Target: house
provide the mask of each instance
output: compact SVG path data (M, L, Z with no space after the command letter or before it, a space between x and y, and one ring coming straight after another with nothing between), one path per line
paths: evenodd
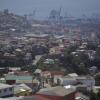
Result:
M63 77L59 77L56 79L55 79L54 83L57 83L57 85L59 81L59 85L65 85L63 86L70 85L78 85L76 84L80 83L87 86L89 91L90 89L91 91L92 86L95 86L95 81L93 77L87 76L71 76L73 77L69 76L65 76Z
M33 77L28 75L24 76L26 75L11 75L7 74L5 77L6 83L11 85L17 83L15 84L28 83L32 83L32 81Z
M3 78L0 78L0 83L6 83L6 82L5 78L1 77Z
M41 74L41 75L44 79L44 82L52 85L55 84L57 84L57 79L63 77L64 76L64 72L62 71L43 71Z
M62 77L64 78L59 78L60 84L64 86L69 85L73 85L77 83L76 79L72 77Z
M26 97L21 96L19 97L12 97L4 98L0 98L0 100L34 100L38 100L34 98L36 97L32 96L24 96Z
M79 76L76 78L77 82L80 82L88 87L88 90L91 90L94 85L95 87L95 79L93 77L89 76L80 76L79 78Z
M32 94L32 89L25 84L22 84L18 85L14 85L14 95L17 96L28 96Z
M50 83L51 78L51 74L50 71L43 71L41 74L41 75L44 79L44 83Z
M15 95L14 94L14 89L12 85L9 85L0 83L0 97L7 97Z
M97 67L95 66L93 66L89 68L89 71L91 75L95 75L97 71Z
M48 88L42 89L38 92L37 92L35 96L38 98L43 97L47 99L45 100L75 100L75 93L76 93L75 89L70 88L68 89L65 88L61 86L57 86L57 87ZM44 100L46 99L42 99L40 100ZM39 100L41 99L36 99Z
M15 75L11 75L7 74L5 77L5 80L7 84L13 85L17 84L17 85L21 84L25 84L29 87L33 89L32 90L34 93L38 88L38 87L40 84L39 80L35 78L32 76L26 74L26 76L20 73L21 74Z

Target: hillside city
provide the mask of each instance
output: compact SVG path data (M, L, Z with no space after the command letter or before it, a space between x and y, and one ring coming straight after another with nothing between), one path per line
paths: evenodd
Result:
M87 18L85 17L79 18L71 17L67 17L61 16L59 12L52 10L48 19L42 20L33 19L31 15L26 15L22 16L11 12L7 9L5 9L0 11L0 100L100 100L100 18L96 17Z

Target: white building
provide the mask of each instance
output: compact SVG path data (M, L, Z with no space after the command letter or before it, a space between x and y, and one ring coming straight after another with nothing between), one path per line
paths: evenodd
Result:
M76 81L77 79L77 82L80 82L88 87L89 90L92 89L93 86L95 86L95 79L94 79L91 77L87 77L83 76L85 77L77 77Z
M81 77L77 76L76 77L66 76L68 77L64 77L60 78L62 77L58 78L58 79L61 85L65 85L63 86L70 85L74 85L78 83L82 83L82 84L87 86L89 90L94 86L95 86L95 82L94 78L87 76L79 76ZM57 78L56 81L53 82L57 82Z
M57 77L54 81L57 85L57 82L61 83L59 84L64 86L69 85L74 85L76 83L76 79L71 77L65 77L61 78L62 77L58 78L57 80Z
M0 97L6 97L13 96L14 92L14 90L13 86L5 84L1 84L0 82Z

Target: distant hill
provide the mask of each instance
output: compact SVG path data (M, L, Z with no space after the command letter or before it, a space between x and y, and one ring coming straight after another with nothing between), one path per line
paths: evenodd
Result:
M29 24L26 18L26 16L22 16L16 15L12 13L9 13L9 11L7 9L3 11L0 11L0 31L14 32L24 32L29 28L30 28L31 25Z

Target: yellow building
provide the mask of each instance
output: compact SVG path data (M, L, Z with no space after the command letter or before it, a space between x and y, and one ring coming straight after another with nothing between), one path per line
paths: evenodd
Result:
M17 96L28 96L32 95L32 89L26 85L25 84L22 84L14 86L14 95Z

